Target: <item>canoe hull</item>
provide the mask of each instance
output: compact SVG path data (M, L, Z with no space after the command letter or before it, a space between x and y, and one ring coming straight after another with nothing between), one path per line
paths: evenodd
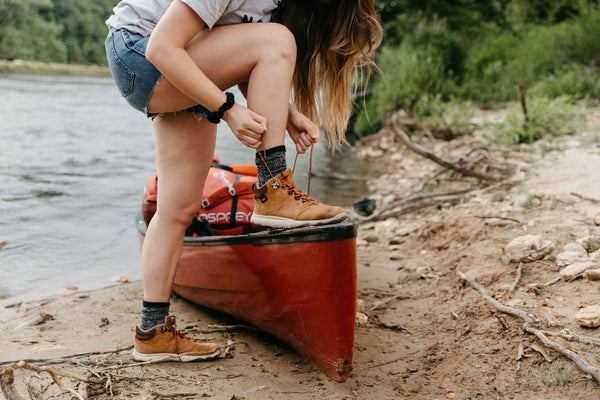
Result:
M350 374L353 354L357 283L356 268L356 228L353 222L348 221L322 228L301 228L276 232L265 232L227 237L207 238L186 237L174 281L174 292L195 303L233 316L263 330L288 343L336 381L345 381Z

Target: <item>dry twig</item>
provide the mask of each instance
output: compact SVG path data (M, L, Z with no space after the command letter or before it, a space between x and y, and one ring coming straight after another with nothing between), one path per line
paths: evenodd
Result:
M510 292L514 291L518 285L522 275L523 263L521 262L518 267L517 274L517 276L515 280L509 289Z
M589 197L576 193L573 192L569 194L573 195L572 196L580 198L580 199L596 203L600 203L600 199L593 198Z
M590 375L598 382L600 382L600 369L590 364L586 361L574 351L559 344L549 339L544 332L533 327L537 320L536 316L525 312L502 304L488 295L484 287L479 284L474 280L461 272L457 271L458 276L463 280L467 282L483 296L485 300L501 312L520 318L525 322L523 326L524 331L535 336L547 347L558 352L571 360L585 373Z
M435 162L436 163L446 168L451 169L464 175L487 181L497 181L503 179L502 177L479 172L464 168L456 164L443 159L437 156L431 152L413 142L410 138L397 124L394 117L391 120L390 126L395 135L411 150L416 153Z

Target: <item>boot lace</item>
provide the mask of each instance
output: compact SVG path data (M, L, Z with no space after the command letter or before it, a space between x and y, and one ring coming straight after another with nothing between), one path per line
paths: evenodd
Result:
M290 185L286 183L282 183L282 188L288 189L287 190L288 195L293 196L296 201L300 201L300 199L303 203L307 203L313 205L317 205L318 203L317 201L313 199L309 196L301 191L294 185Z
M160 328L160 332L163 333L167 332L171 332L174 337L177 337L182 340L191 340L183 333L177 330L174 322L171 324L167 324L164 326Z

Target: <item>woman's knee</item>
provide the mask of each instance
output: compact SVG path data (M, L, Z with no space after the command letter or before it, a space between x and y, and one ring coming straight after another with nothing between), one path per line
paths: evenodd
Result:
M198 196L198 199L192 199L188 201L171 202L171 206L162 208L159 206L157 210L157 215L160 215L160 220L165 223L178 226L182 229L186 229L201 208L201 196Z
M260 40L262 45L261 50L262 55L269 58L274 57L284 59L295 63L296 55L296 41L291 31L283 25L278 23L267 23L259 25L262 30Z

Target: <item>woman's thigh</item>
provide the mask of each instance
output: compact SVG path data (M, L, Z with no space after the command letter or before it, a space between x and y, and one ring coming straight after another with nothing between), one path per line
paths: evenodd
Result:
M192 58L206 76L223 91L239 83L248 81L251 73L258 62L266 60L270 56L277 56L295 58L295 41L290 31L282 25L274 23L247 23L215 27L209 31L202 31L187 45L186 49ZM155 87L148 105L149 111L155 113L184 109L198 104L183 94L164 77L163 77Z
M203 184L211 164L214 153L216 137L216 125L187 113L166 113L153 119L156 147L156 160L158 177L158 211L163 217L181 219L183 223L188 223L196 212L200 209L200 203L202 199Z

